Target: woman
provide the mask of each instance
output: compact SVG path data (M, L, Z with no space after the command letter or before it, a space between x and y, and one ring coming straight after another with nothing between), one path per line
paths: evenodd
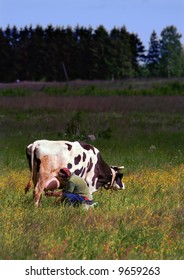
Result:
M72 174L68 168L63 168L59 170L58 177L57 177L50 180L45 189L45 195L48 196L55 196L60 197L59 201L61 202L65 202L70 205L73 206L78 206L82 204L91 205L93 204L93 201L92 196L89 191L89 188L87 184L84 179L74 174L75 173ZM58 188L58 186L64 190L61 192L53 192L54 190ZM49 194L48 192L49 190L53 191Z

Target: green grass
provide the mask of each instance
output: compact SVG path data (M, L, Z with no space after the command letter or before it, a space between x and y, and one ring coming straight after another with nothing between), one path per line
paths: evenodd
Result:
M173 168L167 168L167 171L164 170L154 171L146 169L125 178L126 190L117 192L101 190L94 195L95 199L99 202L99 208L87 210L66 208L51 205L52 200L43 198L41 208L35 209L32 204L32 195L24 196L23 189L23 182L26 177L23 172L14 172L9 174L5 183L6 187L1 190L1 234L0 255L2 259L183 259L182 241L183 213L181 196L183 187L183 166Z
M0 109L0 130L1 134L0 143L0 241L0 259L183 259L184 206L183 195L184 169L184 117L182 113L159 113L155 112L139 113L135 112L124 114L109 111L105 113L81 112L80 117L74 111L69 115L58 110L23 110L15 111L10 108L9 110ZM110 165L125 165L124 178L125 190L114 192L102 189L94 194L94 199L99 202L99 207L86 211L80 208L72 208L52 205L53 198L42 197L41 207L35 209L33 205L32 191L25 195L24 188L29 178L29 170L25 155L25 146L36 139L71 139L80 138L85 139L85 135L92 132L99 137L93 144L100 149L103 157ZM66 129L77 116L80 122L75 124L79 130L79 135L66 135Z
M67 83L51 82L52 83L46 82L22 82L15 84L3 85L2 83L0 86L0 96L34 96L38 95L61 96L122 96L153 96L184 95L184 83L183 79L144 79L140 80L132 79L126 79L128 80L112 81L73 81Z

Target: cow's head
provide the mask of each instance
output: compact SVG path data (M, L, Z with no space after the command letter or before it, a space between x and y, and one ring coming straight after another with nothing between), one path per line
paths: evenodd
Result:
M107 189L120 190L125 188L124 183L122 181L123 176L123 172L122 172L124 168L124 166L116 167L118 166L112 166L110 167L112 176L111 178L111 182L110 182L104 187Z

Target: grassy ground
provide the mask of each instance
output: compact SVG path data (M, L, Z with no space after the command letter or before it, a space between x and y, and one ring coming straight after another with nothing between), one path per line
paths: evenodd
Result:
M148 99L141 99L143 110L136 110L136 103L130 112L127 107L126 112L120 110L116 112L112 106L107 111L103 109L96 111L95 103L88 111L71 111L54 108L38 110L33 104L31 109L24 99L26 108L9 106L9 108L0 105L0 207L0 259L183 259L183 235L184 213L183 202L184 194L183 190L184 174L184 114L178 108L177 102L171 107L158 111L155 104L150 111L146 109L150 106ZM32 192L24 196L24 188L29 176L29 171L25 156L25 146L36 139L84 139L88 133L94 133L98 138L93 144L101 151L103 158L111 165L125 165L124 182L126 186L126 190L114 192L103 190L94 193L94 199L99 202L99 207L86 211L82 209L74 209L52 205L53 198L42 197L42 205L36 210L33 205ZM96 97L96 105L98 105L98 97ZM133 97L132 102L138 103Z
M184 96L184 79L178 79L174 78L169 80L167 79L128 79L113 81L87 81L79 80L68 82L28 82L24 82L8 84L0 83L0 96L46 96L44 95L51 96L83 96L164 96L173 95L177 96L179 95Z

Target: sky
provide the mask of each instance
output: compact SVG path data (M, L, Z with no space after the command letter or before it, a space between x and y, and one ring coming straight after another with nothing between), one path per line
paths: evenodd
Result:
M69 26L74 27L77 25L89 28L90 25L95 30L99 25L103 25L109 32L114 27L120 27L125 26L128 32L132 33L136 33L147 49L148 47L151 33L155 30L159 38L162 30L167 26L174 25L182 36L181 42L184 44L184 0L0 0L0 27L5 29L8 25L13 26L14 24L18 28L31 25L34 27L38 24L44 27L50 24L54 26L61 26L65 27Z

